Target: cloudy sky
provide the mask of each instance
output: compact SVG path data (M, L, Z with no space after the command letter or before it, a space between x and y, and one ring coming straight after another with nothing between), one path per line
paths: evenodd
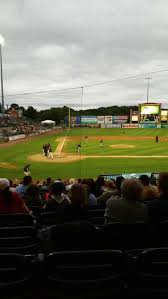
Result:
M50 107L68 105L74 108L82 109L90 107L137 104L146 101L146 77L152 78L150 86L149 100L155 102L162 102L164 107L168 106L168 71L150 74L135 78L122 80L114 80L132 76L168 69L168 20L167 16L168 4L167 0L62 0L0 0L0 32L5 38L5 44L3 50L5 104L10 104L14 102L24 106L32 105L39 109L45 109ZM111 83L84 88L83 98L81 88L65 90L59 90L90 85L105 81L112 81ZM54 90L58 91L41 94L21 95L14 96L18 94L40 91Z

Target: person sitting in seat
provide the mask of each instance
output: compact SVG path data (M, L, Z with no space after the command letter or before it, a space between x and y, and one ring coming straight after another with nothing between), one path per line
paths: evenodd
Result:
M141 183L136 179L125 179L122 184L121 187L121 198L117 199L111 198L107 201L105 215L105 223L114 223L112 222L129 223L127 224L135 223L138 221L143 221L144 223L147 219L147 208L140 201L142 197L143 187Z
M51 185L49 189L49 193L50 193L47 201L44 207L47 211L50 210L52 211L53 210L59 207L64 207L70 204L70 201L68 197L65 193L66 192L65 187L62 181L56 180Z
M143 186L143 190L142 199L144 201L149 201L155 199L159 197L159 193L157 187L153 185L150 184L150 180L148 176L146 175L141 175L139 178L139 179Z
M43 204L43 201L40 194L40 188L37 186L33 184L29 186L26 191L23 197L24 200L27 206L37 206L41 208L42 208Z
M5 178L0 178L0 214L7 214L26 213L30 213L30 212L24 201L16 192L12 192L9 190L10 186L10 182Z
M151 201L147 204L148 212L148 216L149 222L156 223L158 223L164 221L168 221L168 172L162 172L164 173L160 173L158 182L159 198L156 199Z

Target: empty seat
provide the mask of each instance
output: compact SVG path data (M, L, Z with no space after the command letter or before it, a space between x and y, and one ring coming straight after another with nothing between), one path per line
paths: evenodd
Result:
M168 248L157 248L147 249L140 253L138 257L134 261L132 264L132 269L130 272L128 283L128 289L134 293L155 294L164 294L168 295Z
M12 298L18 294L22 295L22 299L24 295L25 294L27 295L31 288L32 284L31 285L34 271L33 270L34 268L32 262L22 255L14 254L4 254L0 253L0 288L1 298L4 298L9 295L14 296L9 298Z
M105 210L103 209L98 208L100 209L89 209L88 212L88 220L94 224L94 225L98 226L102 226L104 223L104 216Z
M15 227L22 226L33 226L35 219L29 214L0 214L0 227L12 227L17 226Z
M95 227L90 223L86 222L72 222L70 223L61 224L55 225L50 227L48 233L48 238L49 240L43 242L43 248L46 253L46 249L49 252L61 250L81 250L96 249L96 236L97 236Z
M1 227L0 230L0 252L4 253L13 253L32 254L36 254L38 251L39 246L39 242L37 236L37 231L34 227L30 227L28 226L26 227Z
M51 226L57 224L63 223L64 222L63 219L63 209L58 209L58 211L50 212L46 212L41 214L39 218L39 223L43 226Z
M122 276L125 260L124 254L120 251L96 251L92 251L83 251L57 252L50 254L47 258L45 267L45 271L47 275L48 281L55 291L59 291L57 290L60 289L62 294L71 291L83 295L85 290L87 293L94 290L98 297L101 293L105 294L109 289L111 294L114 292L120 292L124 285L123 281Z

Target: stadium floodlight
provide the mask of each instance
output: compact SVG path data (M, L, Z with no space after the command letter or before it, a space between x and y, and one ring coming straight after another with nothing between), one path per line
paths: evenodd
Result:
M2 46L4 46L4 41L5 41L2 35L0 33L0 64L1 80L1 93L2 105L2 109L1 107L2 111L2 113L3 115L5 111L4 106L4 98L3 83L3 70L2 55Z

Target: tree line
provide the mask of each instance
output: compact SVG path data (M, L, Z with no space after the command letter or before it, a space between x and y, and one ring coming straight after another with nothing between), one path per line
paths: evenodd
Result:
M29 108L25 108L22 106L17 105L19 104L14 103L10 105L10 107L4 112L8 113L9 110L13 108L16 110L22 110L22 116L35 121L42 121L48 119L52 120L56 122L56 124L59 124L66 119L67 119L69 112L69 107L65 106L61 107L47 109L39 111L38 111L32 106L27 107ZM85 115L89 116L120 115L129 115L130 113L130 109L134 110L132 111L136 111L138 110L138 106L121 106L113 105L115 106L105 107L101 107L93 109L80 110L70 109L71 116L80 116ZM1 110L1 104L0 106L0 112Z

